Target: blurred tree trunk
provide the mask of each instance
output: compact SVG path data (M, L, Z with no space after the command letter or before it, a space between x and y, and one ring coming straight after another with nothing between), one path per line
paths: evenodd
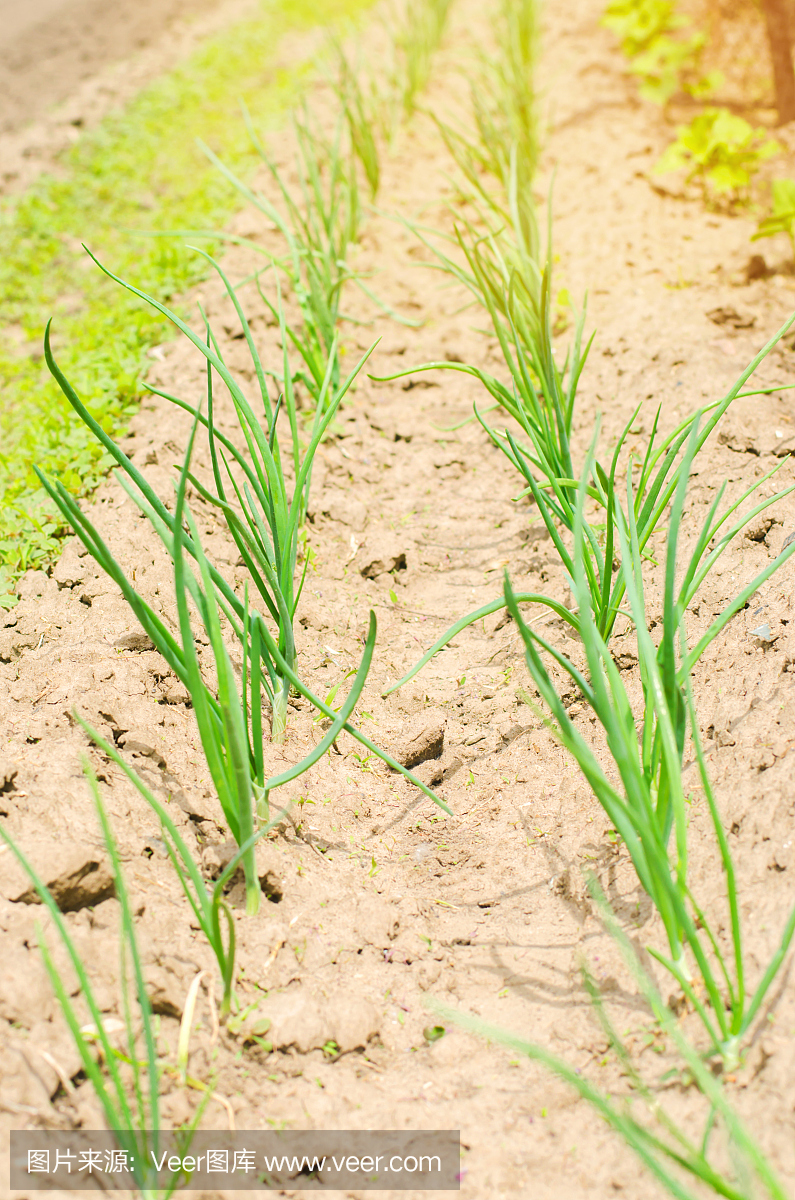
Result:
M780 125L795 120L795 72L793 68L788 8L787 0L762 0L774 77L775 101Z

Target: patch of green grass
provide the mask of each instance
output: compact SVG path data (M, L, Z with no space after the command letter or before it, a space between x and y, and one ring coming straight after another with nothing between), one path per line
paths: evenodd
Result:
M283 32L363 12L369 0L280 0L261 14L206 42L186 63L148 87L124 111L112 114L61 157L57 172L40 178L26 193L0 203L0 307L4 315L0 349L0 607L14 603L9 593L14 577L30 567L41 566L56 552L64 526L33 472L34 464L59 477L72 492L90 492L110 465L109 456L67 404L45 366L40 349L46 320L54 315L53 340L63 368L102 427L117 435L135 410L148 350L171 336L166 320L104 277L80 248L83 241L108 264L163 302L179 295L207 273L206 261L174 240L136 237L134 230L220 227L242 201L195 143L199 136L244 178L252 174L258 158L246 131L238 102L242 97L259 129L273 120L293 98L309 67L305 62L274 70L273 49Z

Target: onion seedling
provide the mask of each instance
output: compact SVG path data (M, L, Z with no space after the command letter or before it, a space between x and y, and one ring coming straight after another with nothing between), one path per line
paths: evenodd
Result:
M22 850L0 824L0 837L6 843L33 885L56 930L79 984L79 995L90 1016L90 1023L85 1025L70 986L59 969L39 927L37 931L40 950L58 1002L71 1033L85 1073L101 1105L108 1129L114 1134L120 1149L127 1152L127 1165L143 1200L166 1200L178 1186L178 1176L164 1191L153 1176L151 1153L159 1154L160 1136L160 1104L162 1064L158 1059L155 1023L145 984L143 965L135 931L135 923L118 852L96 779L88 762L83 763L93 796L114 879L114 892L120 908L120 981L123 1013L124 1049L119 1048L109 1034L108 1018L94 993L89 974L54 898ZM204 1098L185 1132L186 1150L212 1092L203 1083Z
M405 120L410 118L416 109L418 97L424 90L430 77L433 56L441 41L452 0L408 0L404 24L394 37L398 52L400 97Z
M420 370L442 368L462 371L479 379L501 407L515 419L528 440L524 443L507 428L501 433L489 425L476 407L476 415L491 439L528 483L519 496L531 495L570 580L578 566L585 571L599 635L609 642L627 590L624 561L619 554L614 520L620 483L620 458L641 406L636 409L620 434L611 460L606 466L592 459L587 496L599 506L601 520L583 518L583 559L578 565L572 543L578 510L578 480L572 456L570 438L577 384L588 352L581 353L581 324L567 362L559 369L553 356L549 275L544 272L535 327L525 324L522 337L515 322L501 339L513 382L513 390L479 368L459 363L429 363ZM680 480L687 477L685 447L698 415L691 415L670 434L656 442L661 409L657 410L633 492L633 516L641 554L648 554L649 542L661 527ZM699 427L693 453L697 454L735 399L776 389L742 390L745 383L795 322L794 314L754 357L725 396L707 410L707 419ZM699 558L691 564L688 604L717 558L708 551L709 542L736 508L774 474L778 467L754 484L714 529L705 526ZM494 601L460 619L390 691L403 685L456 634L500 605ZM751 518L785 493L769 497L730 532L734 538ZM475 248L473 262L478 265L481 253ZM499 313L490 309L497 330ZM532 294L529 288L524 292L532 307ZM576 611L569 623L577 627ZM529 358L525 346L535 346ZM514 295L521 285L514 278Z
M201 352L207 363L208 416L186 401L155 389L151 390L177 404L208 432L216 493L211 493L191 472L184 475L204 498L219 508L260 593L266 611L277 628L276 640L261 616L252 612L202 553L191 532L179 535L179 546L202 565L202 575L213 587L206 604L219 606L243 646L244 663L250 664L251 700L246 700L246 670L242 706L249 725L255 789L264 792L261 739L262 713L259 691L261 685L271 706L272 740L283 738L290 686L306 697L315 708L333 721L338 715L298 678L292 626L303 583L293 590L301 528L307 505L314 454L339 406L370 352L366 353L338 390L331 391L331 365L327 366L307 445L302 452L289 369L285 364L286 391L275 406L270 400L264 370L246 316L233 287L218 269L239 316L259 386L266 425L264 430L226 363L207 324L204 338L158 301L112 274L113 279L164 314ZM185 686L190 686L178 646L162 622L133 587L94 528L65 488L38 473L43 485L98 562L118 584L145 629ZM93 418L53 358L49 323L45 335L45 359L68 401L118 464L117 479L154 527L173 560L176 537L175 518L131 460ZM244 436L247 454L216 429L214 420L213 371L221 378L232 400ZM343 729L415 785L447 813L451 810L419 779L347 721ZM290 488L279 448L277 421L281 405L286 408L291 432L293 482ZM230 504L220 465L228 476L239 507ZM184 574L189 587L198 586L190 570ZM232 473L231 463L241 472L242 485Z
M696 577L705 569L705 548L729 515L715 521L717 502L711 507L677 592L679 531L690 469L700 443L700 413L693 420L669 523L660 645L655 646L648 631L641 550L630 469L628 473L626 511L616 502L612 514L624 570L624 581L637 640L643 698L639 742L636 720L626 689L599 625L585 564L587 555L585 510L592 471L592 451L588 458L577 492L572 590L579 616L579 631L587 662L587 677L563 654L525 624L506 576L505 600L524 641L528 668L548 713L547 723L576 761L626 847L639 879L661 918L668 942L668 954L649 949L676 979L710 1036L710 1049L730 1069L783 962L795 931L795 909L785 924L779 947L753 993L748 994L736 885L730 852L706 769L690 687L690 672L702 653L756 590L795 553L795 542L783 550L715 619L692 651L687 648L684 618ZM732 931L730 952L722 950L713 918L709 918L692 893L688 880L687 803L681 774L687 731L692 737L716 842L723 866ZM591 748L571 720L540 654L543 649L575 683L603 730L608 751L621 784L612 784ZM711 553L722 553L731 538L731 530ZM693 969L701 982L693 984Z
M283 342L285 390L279 403L271 401L265 371L240 300L220 266L210 259L220 276L240 318L260 394L263 415L258 416L228 366L208 324L203 338L165 305L103 268L106 274L166 317L197 347L207 362L207 416L201 414L192 404L159 389L149 389L187 411L207 429L215 490L213 494L191 473L189 480L205 499L221 511L265 607L277 627L279 651L291 667L295 666L294 618L304 579L296 580L297 559L308 500L314 456L339 407L370 352L366 353L341 386L331 387L337 361L336 342L332 341L330 356L317 397L308 443L302 448L295 395L289 368L284 319L280 311ZM44 342L47 364L73 408L100 439L128 478L121 477L122 486L134 485L160 521L173 530L175 520L127 458L88 412L52 357L48 327ZM263 682L272 711L272 741L282 741L284 736L289 685L261 646L266 672ZM246 447L244 452L216 430L213 372L221 379L234 406ZM288 421L291 446L290 464L284 463L277 424L281 411ZM221 588L242 621L242 606L230 588ZM286 476L288 469L292 471L292 486Z
M537 236L535 206L532 189L539 153L538 121L533 83L533 74L538 51L538 0L502 0L496 22L497 54L479 56L477 74L470 90L474 137L467 128L453 127L431 113L448 150L472 191L499 222L521 239L537 259ZM489 184L489 177L499 185L499 194Z
M162 838L181 885L201 929L216 958L222 983L220 1018L224 1021L232 1010L236 941L235 926L231 911L224 900L224 889L243 860L258 840L269 833L287 814L286 808L250 837L232 857L210 891L189 849L165 806L156 798L140 777L124 759L116 747L105 740L79 713L75 713L76 719L91 739L123 772L154 811L160 821Z
M361 165L368 183L371 201L376 200L380 184L380 158L376 134L379 100L374 81L370 80L371 93L367 96L360 81L361 73L349 61L340 42L335 39L331 44L337 61L336 77L331 81L347 125L351 148Z
M391 29L386 56L379 55L377 72L371 72L364 86L361 81L364 73L349 61L340 42L332 37L331 46L337 69L331 83L347 125L351 150L362 166L368 184L371 200L376 201L380 183L380 159L377 134L388 144L392 142L402 121L410 119L416 109L419 96L428 84L434 54L443 35L451 0L410 0L403 14L400 25Z
M192 517L184 504L190 460L196 428L194 424L178 487L174 516L164 523L158 512L121 477L120 481L152 523L173 562L179 641L131 583L94 526L62 485L39 473L41 482L67 521L95 560L115 582L153 644L189 692L207 765L229 828L238 845L250 847L241 855L246 879L247 912L256 913L260 895L252 839L255 805L264 797L262 753L262 673L252 669L249 688L245 676L240 696L232 663L222 635L219 596ZM198 615L212 655L217 684L217 698L205 683L195 643L190 600ZM184 520L190 530L190 551L199 568L199 578L186 566Z
M173 562L179 626L179 641L129 580L97 530L64 486L39 473L41 483L93 557L119 587L149 638L190 694L208 767L230 830L240 848L246 882L247 912L257 912L260 898L253 843L255 812L267 822L269 791L306 770L326 750L326 739L297 767L273 780L264 779L262 693L264 689L271 700L284 696L284 714L291 685L333 720L334 738L344 728L449 812L430 789L352 726L348 720L363 687L370 665L377 632L373 615L360 670L339 715L312 694L295 673L295 654L287 659L260 614L249 608L247 594L243 602L210 564L203 551L195 522L184 502L194 441L201 414L196 413L179 482L173 516L140 474L106 434L102 439L126 471L117 473L118 480L151 523ZM195 645L189 602L197 612L212 653L218 696L206 685ZM240 691L221 629L221 615L226 618L243 649L242 687ZM186 565L186 553L198 564L198 577ZM281 692L268 685L268 672L280 682ZM58 371L47 342L47 352L53 371ZM72 391L79 412L83 408Z
M252 239L204 229L160 231L154 237L206 238L243 245L263 257L286 278L302 315L300 329L287 322L286 333L304 364L293 378L302 380L316 403L331 360L332 364L332 392L339 386L339 364L333 353L339 324L341 294L346 280L357 278L346 263L350 248L357 241L362 217L353 149L344 141L345 113L339 115L333 137L328 140L312 123L306 108L302 117L293 113L298 187L292 189L263 144L244 105L243 114L253 144L275 186L278 201L244 183L210 148L200 141L201 149L238 193L267 217L284 240L285 254L277 254ZM280 305L260 290L261 297L278 322ZM269 372L282 382L281 375Z
M245 107L243 112L252 142L274 183L282 204L274 202L262 191L248 187L205 145L204 152L239 193L271 220L285 242L287 254L276 257L255 242L246 242L286 274L301 312L302 328L300 332L288 326L289 337L302 357L305 370L299 375L315 398L322 387L329 363L332 359L332 391L339 387L339 366L332 352L339 324L341 295L345 282L355 276L346 263L351 246L357 241L362 218L356 169L351 150L343 143L344 114L340 115L331 141L312 127L308 113L292 118L297 149L296 162L299 184L295 195L260 139ZM278 316L277 307L263 294L274 316Z

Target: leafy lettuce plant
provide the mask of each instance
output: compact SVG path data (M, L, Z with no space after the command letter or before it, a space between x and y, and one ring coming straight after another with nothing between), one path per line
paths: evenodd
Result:
M696 181L708 203L726 202L745 203L749 200L749 187L761 164L781 151L781 145L763 128L755 128L742 118L725 109L707 108L686 125L677 126L677 139L669 146L653 169L656 175L685 170L687 183Z
M655 103L665 104L681 89L695 96L707 96L722 80L717 72L702 77L699 67L706 40L705 35L698 31L686 36L681 35L690 25L689 19L676 11L674 0L610 0L601 23L617 35L624 53L630 60L630 71L639 78L641 96Z

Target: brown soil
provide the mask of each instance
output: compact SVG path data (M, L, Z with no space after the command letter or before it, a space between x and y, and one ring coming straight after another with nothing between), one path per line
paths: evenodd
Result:
M22 7L17 0L0 0L0 26L4 30L0 48L0 192L21 190L43 170L55 167L58 153L99 122L111 110L129 101L145 84L187 57L201 40L250 15L255 0L71 0L31 0Z
M432 996L549 1047L616 1095L625 1089L580 978L586 960L644 1069L656 1080L673 1061L645 1035L651 1020L589 901L582 868L593 868L638 945L662 944L660 929L584 780L521 697L528 682L516 629L495 615L464 635L405 689L385 701L379 696L458 615L499 594L506 564L516 587L567 596L563 574L533 508L513 501L519 480L475 423L444 432L467 417L483 391L465 375L441 372L385 385L362 380L317 462L309 532L316 555L301 612L301 666L320 695L358 662L369 609L379 616L379 649L360 710L366 731L389 749L422 726L444 730L444 754L423 767L455 814L452 819L348 740L285 792L296 802L291 823L260 852L268 898L258 919L238 915L240 998L274 1020L270 1055L223 1030L216 1039L204 999L191 1045L191 1075L217 1074L217 1095L204 1124L252 1129L280 1120L295 1128L460 1128L465 1151L462 1193L475 1198L651 1197L658 1194L629 1151L568 1088L517 1054L452 1029L430 1046L423 1037ZM580 390L575 441L584 450L601 411L605 446L644 400L633 434L640 449L658 403L666 430L722 394L794 305L795 289L782 247L766 245L777 272L746 283L751 218L708 213L696 198L672 197L645 174L670 135L658 110L639 103L611 37L598 27L601 0L547 7L542 81L552 118L538 191L544 193L555 169L556 280L578 298L589 289L589 327L599 330ZM74 704L118 744L171 808L209 872L225 836L217 801L210 793L192 716L162 660L142 644L124 602L73 543L51 573L28 573L0 641L4 746L0 806L8 830L63 884L69 923L109 1013L116 1012L115 899L102 900L104 857L80 761L87 741L69 717ZM795 827L792 571L788 563L735 619L695 673L696 699L715 789L735 854L753 979L764 969L795 897ZM2 1127L100 1124L100 1112L86 1084L62 1088L79 1067L35 950L38 910L18 899L25 888L0 855L0 1060ZM420 265L425 255L401 224L373 215L354 265L373 272L378 294L422 328L400 327L351 293L347 310L373 324L346 329L347 363L380 335L371 363L374 375L445 357L504 373L497 347L464 293ZM214 964L189 915L149 811L115 769L91 751L127 869L165 1052L174 1057L179 1019L191 979ZM725 1087L789 1186L795 1185L793 1054L795 1003L786 973L741 1068ZM691 537L724 478L735 497L794 448L793 401L788 392L736 402L694 469L684 533ZM418 117L387 163L380 207L450 229L445 207L455 196L432 124ZM105 484L91 514L145 596L173 615L169 570L151 548L151 533L116 484ZM795 503L788 497L730 550L691 609L692 638L795 531ZM127 447L164 498L184 447L187 423L167 403L145 402ZM455 69L480 32L477 4L460 0L427 100L440 111L453 111L462 88ZM722 874L709 845L707 808L693 778L693 885L711 911L720 913ZM202 397L202 362L187 344L165 345L151 380L185 397ZM253 389L242 341L218 286L199 289L231 363ZM271 768L298 760L317 737L309 708L297 703L285 750L269 749ZM236 553L204 505L194 504L207 547L218 565L242 584ZM795 383L791 337L757 371L762 385ZM699 1108L690 1088L676 1082L662 1091L666 1105L687 1127ZM184 1121L198 1097L174 1083L164 1103L165 1121ZM265 353L276 354L276 339L252 288L248 306ZM630 640L617 649L631 695L640 687ZM238 247L225 264L236 279L248 273L251 259ZM269 236L249 210L236 219L235 232ZM548 636L576 654L561 625L543 617ZM594 727L572 692L570 712L588 735ZM345 1051L332 1063L321 1050L330 1037ZM794 483L788 461L775 479L780 488ZM735 310L739 317L716 325L716 309ZM667 997L672 987L648 961ZM770 641L750 633L764 621Z

